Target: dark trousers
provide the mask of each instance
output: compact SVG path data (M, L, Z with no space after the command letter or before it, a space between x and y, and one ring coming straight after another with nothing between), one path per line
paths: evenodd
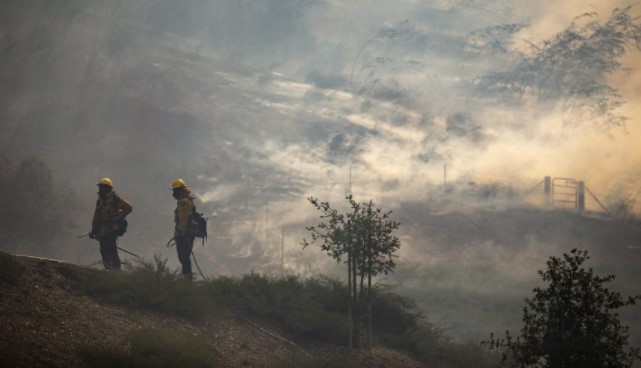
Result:
M175 238L176 242L176 247L179 260L182 266L182 275L192 275L191 261L190 256L191 256L194 239L194 236L179 236Z
M117 235L113 234L99 240L100 246L100 251L102 258L103 264L106 269L115 270L121 270L121 263L118 255L117 246L117 241L116 243Z

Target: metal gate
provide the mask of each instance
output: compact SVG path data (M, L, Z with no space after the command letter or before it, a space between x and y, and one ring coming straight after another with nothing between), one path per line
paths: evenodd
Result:
M577 208L577 180L570 178L558 178L554 177L552 181L552 198L554 206L566 207L571 208Z

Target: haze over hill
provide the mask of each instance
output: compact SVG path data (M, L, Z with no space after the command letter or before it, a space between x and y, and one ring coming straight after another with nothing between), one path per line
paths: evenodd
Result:
M559 80L587 78L580 94L560 86L541 89L537 99L526 81L522 98L491 93L510 83L490 85L496 78L519 74L521 65L532 65L555 37L572 25L606 24L622 1L590 3L481 0L367 2L308 0L250 2L225 0L179 3L171 1L65 1L10 0L2 2L0 16L0 153L13 167L26 157L42 158L50 168L64 209L64 233L51 228L48 246L12 235L4 250L53 256L86 265L99 257L95 243L74 237L88 230L95 198L95 183L103 176L113 178L117 191L134 204L129 230L120 244L148 258L157 253L177 266L174 250L164 247L172 232L174 202L168 184L176 177L184 178L200 199L199 207L213 220L208 246L194 250L205 273L213 275L258 271L281 272L281 254L287 272L336 272L332 262L315 249L301 250L306 226L318 219L305 197L314 196L340 205L347 192L395 212L402 224L398 235L402 241L398 276L383 281L405 285L454 334L477 336L486 328L501 330L504 326L456 326L462 314L445 316L447 297L463 308L467 300L475 310L486 308L468 298L473 290L484 305L510 300L509 319L518 318L519 304L548 256L582 246L594 251L603 272L624 274L622 284L629 292L638 279L638 225L614 225L561 214L515 210L500 213L472 207L489 199L476 189L497 182L490 205L495 209L514 208L512 191L527 192L547 175L582 179L604 204L633 203L640 193L641 159L638 103L641 87L637 38L629 39L622 53L615 50L604 65L556 62ZM19 195L3 175L0 185L5 198ZM443 181L451 185L450 195L443 194ZM506 306L486 307L501 315ZM638 6L624 14L638 15ZM593 200L589 209L601 210Z

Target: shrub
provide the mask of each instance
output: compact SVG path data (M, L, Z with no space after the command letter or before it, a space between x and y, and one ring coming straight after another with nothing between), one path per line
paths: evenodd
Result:
M347 287L341 282L324 277L318 277L306 279L293 275L275 278L253 273L239 277L221 277L205 281L190 282L183 279L177 272L167 269L166 262L155 257L153 262L139 262L126 268L124 272L100 272L86 284L90 292L102 298L134 308L148 308L180 315L186 318L211 318L223 313L240 313L247 316L277 322L292 334L307 338L314 338L325 342L348 345L347 304ZM437 364L443 367L456 367L465 366L488 367L488 352L470 344L452 342L444 338L439 330L426 321L423 314L412 300L395 294L389 287L376 287L372 296L374 339L409 352L426 364ZM306 358L300 360L300 365L288 365L284 361L275 366L327 367L359 367L358 363ZM108 352L110 361L123 363L113 365L126 367L132 359L126 352ZM93 355L106 353L93 351Z
M186 335L163 329L156 329L148 328L131 333L129 338L130 352L115 351L86 347L81 349L80 354L86 364L92 367L154 368L211 367L217 366L211 350L208 346L206 340L200 337Z
M627 326L622 326L616 310L622 307L635 304L635 301L641 299L640 295L625 298L619 293L611 291L604 285L615 279L614 274L602 277L593 274L593 270L583 268L582 264L589 259L588 252L575 249L561 258L551 257L547 263L547 271L538 271L544 282L548 283L546 288L535 288L533 299L526 299L523 315L524 326L521 331L521 336L514 338L507 332L504 339L496 339L491 335L490 340L485 342L490 348L503 350L503 364L513 359L513 366L550 368L561 367L583 367L587 368L616 367L630 367L640 358L639 349L625 349L629 338Z
M221 298L225 300L236 309L259 317L273 319L282 323L290 332L303 336L310 336L319 338L325 341L340 343L347 341L347 329L345 322L344 295L346 288L338 282L325 278L302 279L294 275L277 278L273 278L263 275L253 273L237 278L220 278L208 281L208 287Z
M374 288L372 311L374 328L378 331L388 335L402 336L406 331L419 325L424 321L424 315L414 301L406 297L401 296L392 292L388 286L381 285Z
M177 270L170 270L166 265L167 260L162 260L156 255L153 262L139 261L126 267L124 272L104 272L96 273L86 284L87 289L94 295L108 300L112 302L135 308L152 309L168 313L176 314L189 319L200 319L221 313L226 309L224 303L211 294L209 290L180 276Z
M636 197L622 192L617 193L612 195L609 195L607 199L608 203L608 212L612 217L625 223L634 223L637 219L637 215L635 212Z
M9 255L5 253L0 252L0 284L5 283L15 283L22 274L23 273L24 267L17 262Z
M476 185L474 193L477 200L482 201L488 201L500 199L512 200L518 198L519 193L517 189L508 184L504 184L497 182L490 182Z

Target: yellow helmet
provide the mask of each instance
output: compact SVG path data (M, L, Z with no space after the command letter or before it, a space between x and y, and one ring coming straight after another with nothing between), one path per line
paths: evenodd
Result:
M113 185L112 180L106 177L101 179L100 180L97 185L105 185L111 187L109 188L113 188Z
M171 185L172 186L172 190L177 189L182 187L186 187L187 185L183 179L179 178L178 178L174 180Z

